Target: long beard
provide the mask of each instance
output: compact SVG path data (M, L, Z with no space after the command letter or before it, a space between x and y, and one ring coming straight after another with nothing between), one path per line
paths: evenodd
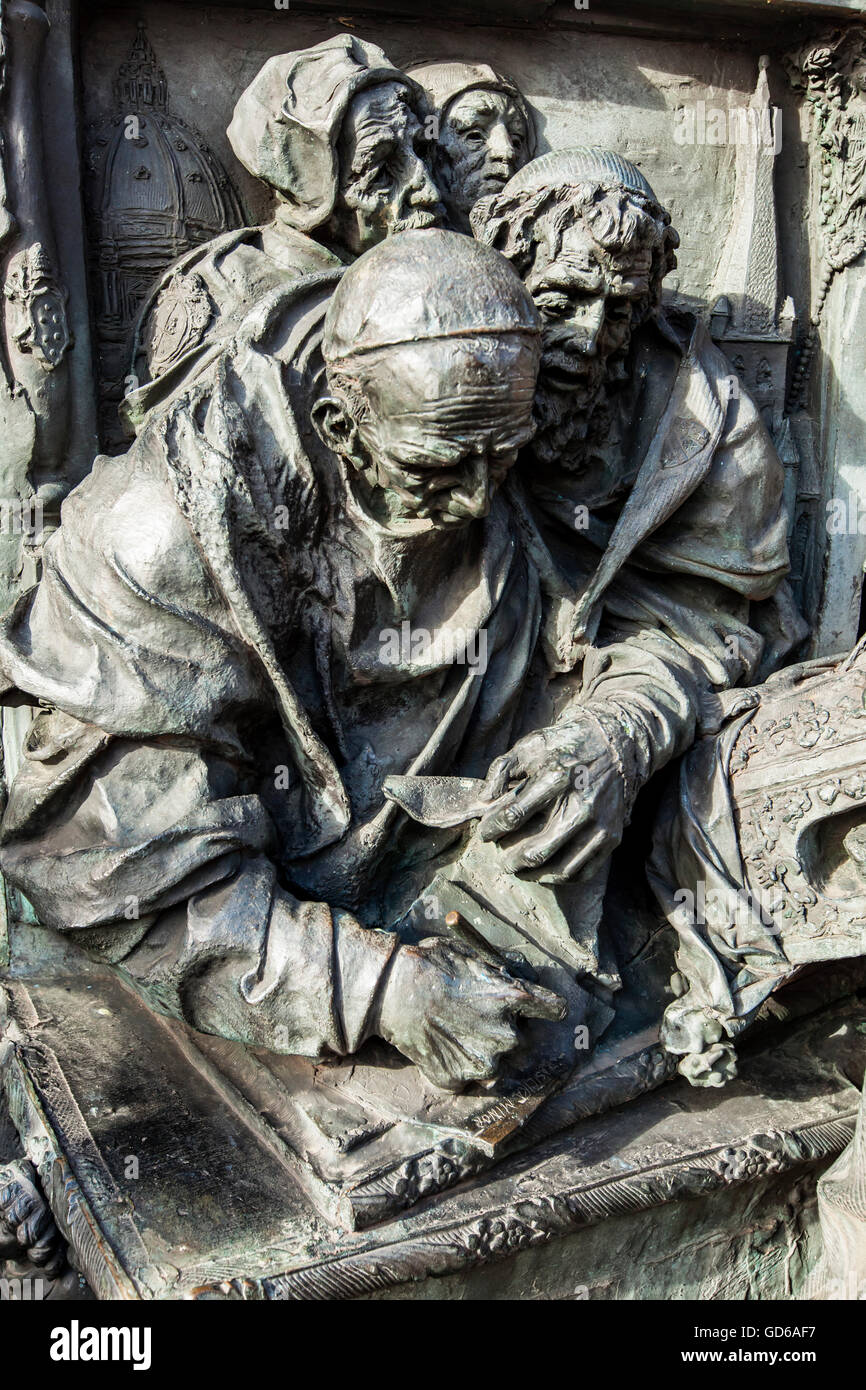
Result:
M592 447L598 440L607 416L606 401L606 377L604 363L598 363L579 386L561 388L540 379L533 407L533 414L537 429L530 447L533 456L547 469L555 467L569 473L580 472Z

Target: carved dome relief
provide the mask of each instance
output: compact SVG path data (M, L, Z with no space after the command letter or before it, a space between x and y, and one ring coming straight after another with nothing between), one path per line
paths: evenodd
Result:
M134 326L138 311L151 285L174 260L193 247L244 223L242 206L228 174L198 133L170 111L166 78L140 22L128 59L120 67L114 84L114 110L88 128L85 194L91 245L91 262L95 283L95 327L99 362L102 442L111 451L125 440L117 419L117 406L124 392Z

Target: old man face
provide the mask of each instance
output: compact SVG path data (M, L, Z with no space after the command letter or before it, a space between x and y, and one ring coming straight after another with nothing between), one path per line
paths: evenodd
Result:
M426 165L427 143L421 123L411 105L408 90L398 82L387 82L359 92L353 99L346 115L338 144L339 189L330 228L333 239L357 256L393 233L436 225L440 211L438 193Z
M452 225L464 232L470 232L469 213L481 197L499 192L526 161L529 142L526 119L516 100L505 92L483 89L464 92L448 109L439 132L439 153L436 170L443 197Z
M357 499L381 525L423 520L438 528L459 527L487 514L492 496L533 431L532 406L540 355L540 319L527 289L505 259L475 241L452 232L430 229L387 238L347 269L330 302L321 340L329 393L314 404L311 418L326 445L350 465L349 476Z
M384 353L366 379L369 414L359 425L360 440L374 468L376 486L389 492L396 515L431 519L438 526L455 526L488 513L492 496L532 434L531 414L538 359L536 343L515 335L509 340L482 338L453 342L443 340L404 347L402 353Z
M476 235L502 251L521 273L543 320L543 350L535 412L538 429L532 446L536 459L544 465L577 472L583 468L594 431L600 429L608 387L625 377L633 330L657 305L663 275L676 240L666 215L647 197L608 180L573 183L567 180L485 199L472 214Z
M488 513L492 497L533 432L532 407L538 364L537 339L514 333L502 338L484 336L453 341L443 338L382 351L334 376L331 385L344 410L341 452L356 469L367 505L382 523L423 518L442 528L459 526Z
M622 364L629 348L635 316L649 302L652 250L642 239L625 237L620 244L609 248L600 243L595 233L622 221L624 195L611 195L593 204L563 229L557 208L540 222L536 255L525 281L542 316L544 343L539 381L539 421L541 432L566 410L575 432L591 411L616 364Z

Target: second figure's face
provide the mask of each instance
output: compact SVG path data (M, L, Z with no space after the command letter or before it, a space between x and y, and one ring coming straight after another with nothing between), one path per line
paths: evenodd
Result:
M378 85L358 93L349 106L338 143L339 191L331 223L332 238L356 257L386 237L402 231L436 225L440 219L439 195L426 163L428 148L422 125L412 107L407 89L397 81Z
M635 309L648 297L652 254L645 247L625 247L613 254L600 246L581 217L564 230L555 253L545 253L542 244L526 282L543 320L543 351L540 384L564 392L579 393L598 376L597 366L626 352L629 345Z
M442 122L438 137L439 151L436 168L444 202L455 230L470 233L469 213L481 197L500 192L507 182L527 161L529 149L528 133L524 116L518 105L507 93L478 89L464 93L452 104Z

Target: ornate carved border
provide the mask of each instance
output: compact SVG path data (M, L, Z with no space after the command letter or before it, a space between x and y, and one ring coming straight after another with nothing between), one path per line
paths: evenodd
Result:
M27 1156L36 1167L58 1227L71 1249L73 1261L100 1300L136 1300L161 1294L159 1275L130 1215L126 1213L115 1219L122 1236L122 1253L106 1237L65 1150L74 1151L79 1165L87 1165L88 1184L108 1200L124 1203L50 1048L23 1040L39 1022L25 989L8 982L0 992L0 1026L4 1023L2 1012L4 996L8 1002L8 1016L0 1045L0 1077L9 1111ZM49 1121L40 1095L51 1095L51 1108L59 1123Z
M200 1286L192 1297L288 1300L347 1300L400 1284L461 1272L474 1266L507 1258L519 1251L570 1234L608 1218L650 1208L687 1197L702 1196L736 1184L756 1180L837 1155L853 1136L857 1110L787 1132L773 1131L753 1134L738 1147L718 1147L693 1156L690 1162L663 1163L633 1175L544 1195L540 1198L507 1204L464 1224L455 1223L416 1240L396 1243L279 1276Z

